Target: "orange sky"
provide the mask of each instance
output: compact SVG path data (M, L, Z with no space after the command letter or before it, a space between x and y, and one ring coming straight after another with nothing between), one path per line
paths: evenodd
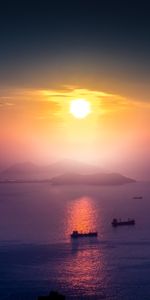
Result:
M147 171L142 167L147 165L146 160L149 160L150 142L150 105L148 102L127 97L123 95L110 93L104 91L92 90L85 88L79 88L71 86L65 86L55 90L17 89L1 89L0 100L0 151L1 163L12 163L18 161L30 160L39 163L49 163L55 160L65 158L71 158L97 164L107 169L120 170L122 168L126 174L131 173L135 173L140 170L141 177L147 177ZM91 112L86 118L80 120L73 117L69 112L71 99L83 98L90 102Z

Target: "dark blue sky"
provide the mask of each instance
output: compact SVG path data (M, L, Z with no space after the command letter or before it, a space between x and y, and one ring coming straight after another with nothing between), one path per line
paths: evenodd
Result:
M144 97L147 101L149 89L148 88L150 76L150 61L149 57L150 49L150 29L149 6L148 2L140 1L86 1L5 1L0 7L0 75L1 85L27 86L47 87L64 84L76 84L82 86L99 87L103 89L116 91L118 85L121 92L127 91L130 80L130 92L134 94L135 85L142 85L142 95L144 89ZM106 81L108 81L108 87Z

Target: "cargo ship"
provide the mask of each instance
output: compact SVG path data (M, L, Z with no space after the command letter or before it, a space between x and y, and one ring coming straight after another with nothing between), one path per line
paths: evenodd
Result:
M77 238L92 237L97 237L98 236L98 232L83 232L73 231L71 235L71 238L76 239Z
M113 219L112 224L113 227L121 226L130 225L135 225L135 220L133 219L129 219L126 221L119 220L115 219Z

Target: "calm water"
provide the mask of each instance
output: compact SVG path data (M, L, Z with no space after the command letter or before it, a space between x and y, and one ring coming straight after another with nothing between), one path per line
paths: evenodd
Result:
M150 185L146 183L138 183L116 187L52 187L48 184L0 184L0 299L36 299L37 295L46 294L52 289L56 289L67 295L67 299L86 299L133 300L150 299ZM80 231L97 230L99 234L98 239L85 239L71 242L69 235L75 229ZM112 228L110 222L115 217L123 218L134 217L136 221L136 227ZM143 195L143 200L132 199L137 195Z

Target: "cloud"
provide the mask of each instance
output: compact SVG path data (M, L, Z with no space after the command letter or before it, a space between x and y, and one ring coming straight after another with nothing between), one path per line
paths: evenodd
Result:
M9 103L10 98L8 97L0 97L0 107L8 107L16 105L14 104L16 103L10 102Z
M105 92L86 89L79 89L77 88L73 89L66 87L66 89L61 91L61 90L57 91L53 90L41 90L40 93L48 100L46 101L57 102L61 106L67 105L69 101L80 98L83 98L89 101L93 107L93 113L94 111L97 113L107 112L111 109L112 111L112 107L114 109L125 108L128 102L126 98L122 96Z
M97 115L108 114L118 111L133 109L140 107L149 107L149 103L127 98L121 95L96 90L92 90L84 88L79 88L72 86L62 86L61 88L52 90L32 89L0 89L0 107L10 108L15 105L15 109L21 110L25 109L33 111L36 118L44 119L45 118L52 118L52 116L56 116L61 118L68 114L69 110L70 101L76 99L80 98L84 98L88 100L91 104L93 114Z

